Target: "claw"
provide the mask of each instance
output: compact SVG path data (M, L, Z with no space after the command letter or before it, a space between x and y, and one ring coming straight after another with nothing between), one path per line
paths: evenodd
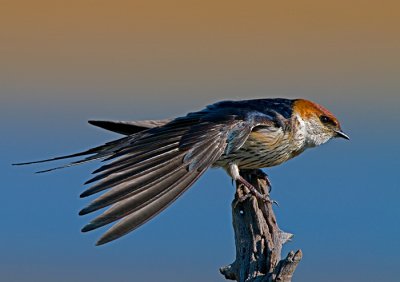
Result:
M240 182L247 188L250 190L245 194L246 195L240 197L237 201L234 206L236 206L240 201L240 203L244 201L250 197L251 195L255 196L258 200L262 200L264 203L268 203L277 205L279 208L279 205L277 201L273 200L270 199L269 194L262 194L251 184L244 179L244 178L241 177L237 180Z
M272 185L270 180L268 174L263 171L264 170L258 169L252 169L251 172L254 175L259 179L265 180L269 190L269 194L272 190Z
M262 195L262 198L260 200L264 201L266 203L274 204L278 207L279 207L279 203L277 201L273 200L270 199L269 195Z

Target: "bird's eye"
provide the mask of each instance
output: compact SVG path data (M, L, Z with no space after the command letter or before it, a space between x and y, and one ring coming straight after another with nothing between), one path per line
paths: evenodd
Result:
M327 124L331 123L332 124L335 122L330 118L324 115L323 115L319 117L321 118L320 119L322 123Z

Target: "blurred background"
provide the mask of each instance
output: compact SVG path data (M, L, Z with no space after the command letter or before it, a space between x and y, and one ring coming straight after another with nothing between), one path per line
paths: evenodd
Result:
M399 170L400 164L399 134L400 111L400 7L398 1L90 1L14 1L0 0L0 118L1 178L0 281L224 281L217 268L233 262L235 254L230 209L234 188L223 170L211 170L173 205L156 218L133 233L106 246L95 247L94 243L105 229L81 235L80 230L93 216L78 217L77 212L90 201L77 197L84 188L82 184L99 164L95 163L37 176L33 172L50 166L11 167L10 163L33 160L79 151L119 137L86 124L89 119L131 120L176 117L222 99L245 99L265 97L307 98L323 104L338 116L352 141L335 140L283 165L268 170L273 186L272 197L281 204L275 209L281 228L296 235L283 251L302 249L304 256L295 274L294 281L399 281L400 197Z

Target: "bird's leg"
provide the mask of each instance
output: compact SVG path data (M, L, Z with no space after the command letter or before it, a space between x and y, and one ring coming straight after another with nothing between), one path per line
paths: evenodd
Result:
M240 175L238 166L235 164L230 164L230 165L227 170L228 174L229 173L233 179L237 181L248 189L250 193L247 194L239 198L239 202L243 202L244 200L248 199L250 194L251 194L257 198L257 199L261 200L266 203L274 203L278 205L279 204L275 201L271 200L268 194L263 195L263 194L258 191L255 187ZM258 169L257 170L245 171L247 170L243 170L241 171L252 172L249 174L253 174L253 171L257 172L254 174L258 177L261 176L260 178L264 179L269 187L270 187L270 183L268 177L265 173Z

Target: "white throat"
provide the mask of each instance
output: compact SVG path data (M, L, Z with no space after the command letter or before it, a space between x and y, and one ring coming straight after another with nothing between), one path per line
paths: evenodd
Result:
M305 147L308 148L315 147L323 144L330 140L333 137L330 131L325 129L320 122L318 118L312 118L312 117L305 120L300 117L298 117L300 123L302 124L301 129L302 130L305 137L304 141L305 143Z
M314 124L312 120L308 120L306 121L303 119L298 115L296 115L296 118L298 122L298 130L297 130L295 135L297 135L296 139L301 140L302 140L303 145L304 149L315 147L321 145L321 144L326 142L321 137L319 133L318 135L317 129Z

